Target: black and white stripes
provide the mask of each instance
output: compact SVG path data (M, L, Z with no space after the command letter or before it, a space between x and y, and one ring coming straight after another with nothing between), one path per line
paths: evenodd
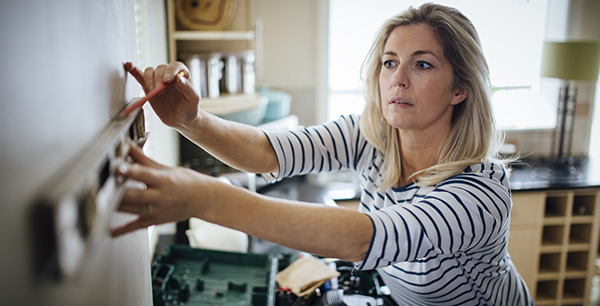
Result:
M377 190L377 183L382 171L383 161L378 153L361 135L358 126L358 116L351 115L323 125L298 129L294 131L266 132L279 160L279 172L275 174L264 174L265 179L272 182L291 176L312 172L333 171L352 169L356 171L362 188L360 211L368 215L372 220L374 233L370 248L363 261L355 263L358 269L378 269L385 282L390 288L394 299L401 305L532 305L532 301L524 282L514 267L506 250L509 231L510 210L512 205L506 172L500 164L484 163L472 165L461 174L449 178L435 187L419 187L412 183L400 188L389 188L384 191Z

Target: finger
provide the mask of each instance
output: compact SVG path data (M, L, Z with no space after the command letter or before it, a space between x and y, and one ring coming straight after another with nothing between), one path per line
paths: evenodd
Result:
M154 200L158 198L155 192L151 189L139 189L131 188L126 190L117 209L120 211L125 212L141 215L141 214L145 213L146 209L148 203L155 203Z
M133 214L137 215L141 218L148 219L152 219L156 215L156 211L157 205L152 202L148 202L143 204L135 203L130 203L122 202L120 206L116 209L121 212Z
M197 93L195 88L190 80L182 76L177 75L179 76L175 79L173 86L175 86L178 91L182 94L184 100L187 101L194 102L200 99L199 94Z
M143 183L150 187L159 185L161 181L161 176L159 172L160 170L136 163L132 164L123 163L117 167L120 174L126 177Z
M136 203L126 202L122 202L117 209L120 212L128 213L133 214L140 215L140 216L144 214L144 206Z
M164 75L167 68L167 65L160 65L158 66L157 66L154 72L154 78L153 82L154 88L163 84L164 82Z
M132 232L139 229L145 228L153 224L152 220L143 218L139 218L120 227L111 230L111 235L112 237L116 237L124 235L124 234Z
M148 91L152 90L154 87L154 68L150 67L149 67L145 69L143 74L144 78L144 83L146 86Z
M137 67L132 64L131 62L128 62L124 64L125 70L131 74L144 89L146 91L144 76L143 72Z
M167 167L163 165L162 165L148 157L144 154L141 148L136 145L132 142L130 142L130 149L129 154L135 162L147 166L159 169L163 169Z
M163 82L168 83L175 81L175 77L181 72L183 72L183 76L187 79L189 79L190 75L190 73L187 67L183 63L176 61L168 64L165 69L163 76Z

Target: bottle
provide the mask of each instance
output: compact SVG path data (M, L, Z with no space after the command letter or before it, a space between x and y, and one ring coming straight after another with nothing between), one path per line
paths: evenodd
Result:
M592 283L590 297L590 305L593 306L600 306L600 257L595 260L596 269L595 274L592 278Z

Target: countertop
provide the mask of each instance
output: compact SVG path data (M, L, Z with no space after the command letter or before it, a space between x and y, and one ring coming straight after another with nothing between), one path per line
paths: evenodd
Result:
M512 191L540 191L562 189L596 188L600 187L600 161L586 158L578 158L573 160L573 170L576 175L564 175L560 175L556 178L548 177L554 167L551 167L552 163L546 160L541 159L531 160L524 160L522 164L518 164L512 165L512 172L510 178L510 182ZM563 174L564 170L557 173Z
M269 196L312 203L317 203L329 205L334 205L341 200L359 200L361 191L355 173L351 171L333 173L311 174L287 178L275 184L267 184L260 178L256 178L257 192ZM577 180L548 179L538 175L548 169L548 162L544 160L525 160L519 164L511 165L512 170L510 181L512 192L542 191L559 189L600 188L600 162L588 159L576 159L574 165L579 175ZM253 237L250 247L253 252L264 253L290 253L294 251ZM178 234L172 235L161 235L157 249L157 254L161 254L165 246L174 243L187 244L184 229L178 229ZM249 177L244 173L239 173L229 177L237 185L244 186L243 178Z
M308 202L335 205L333 201L359 199L360 195L360 188L354 178L355 174L351 171L332 174L327 174L323 179L323 174L309 175L287 178L275 184L262 186L257 191L262 194L275 197ZM582 158L574 160L573 166L577 174L575 178L568 179L560 178L550 178L546 175L551 167L548 161L539 159L533 160L524 160L520 163L511 166L512 170L510 181L512 192L533 191L560 189L600 188L600 162Z

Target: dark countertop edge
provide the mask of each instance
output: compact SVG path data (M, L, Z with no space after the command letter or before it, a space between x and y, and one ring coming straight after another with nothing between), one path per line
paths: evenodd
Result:
M545 161L535 160L524 160L522 164L517 166L511 166L512 170L509 180L510 184L511 192L528 192L539 191L585 189L596 189L600 188L600 164L594 163L587 159L579 159L576 164L578 170L582 175L582 179L576 180L553 181L540 179L535 177L534 171L546 165ZM347 183L344 188L350 190L354 189L355 194L354 198L347 198L341 199L329 196L339 189L339 184L321 185L316 185L306 178L306 176L296 176L294 177L286 178L279 182L262 186L257 191L262 194L275 197L314 203L326 203L326 199L331 198L335 201L338 200L359 200L361 192L359 186L350 187Z
M524 191L544 191L555 190L578 189L588 189L600 188L600 164L589 158L576 158L574 161L574 167L580 175L580 179L576 180L566 180L556 179L552 180L544 179L536 176L536 171L543 171L548 169L551 162L544 159L525 159L518 165L511 165L512 171L509 179L510 183L511 191L515 192Z
M540 184L514 183L511 182L511 192L520 192L543 191L565 190L584 189L596 189L600 188L600 183L593 183L591 184L586 182L567 184L557 184L545 183L541 182Z

